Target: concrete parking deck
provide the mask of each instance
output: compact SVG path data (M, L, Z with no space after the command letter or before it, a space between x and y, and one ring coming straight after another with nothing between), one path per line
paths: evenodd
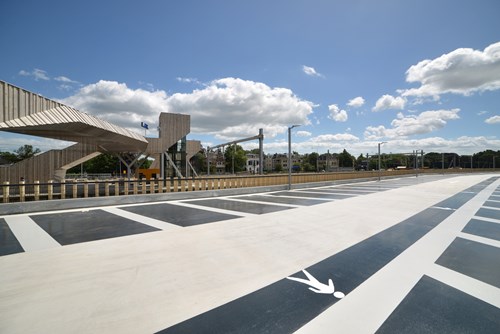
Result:
M500 326L500 174L470 175L431 175L294 190L204 199L191 199L0 216L0 333L155 333L322 333L326 332L349 333L498 333Z

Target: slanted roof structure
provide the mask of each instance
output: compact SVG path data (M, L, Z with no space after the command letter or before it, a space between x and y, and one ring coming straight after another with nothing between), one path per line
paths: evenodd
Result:
M104 152L144 152L149 143L142 135L99 119L58 102L4 82L0 80L0 130L16 133L76 142L95 145Z

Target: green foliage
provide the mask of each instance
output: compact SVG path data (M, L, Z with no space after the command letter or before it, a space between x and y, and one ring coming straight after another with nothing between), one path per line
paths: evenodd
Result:
M315 152L309 154L305 154L302 160L302 164L301 169L306 172L313 172L317 171L317 166L319 154Z
M34 149L32 145L25 145L21 147L14 151L16 153L19 160L19 161L30 158L37 154L41 152L39 148Z
M248 153L253 154L260 154L260 150L257 148L255 149L251 149L253 150L248 151Z
M192 157L191 162L195 170L202 173L206 173L207 171L207 166L206 153L205 151L201 151Z
M0 156L5 162L10 163L15 163L19 161L19 159L17 155L9 152L0 152Z
M0 152L0 156L6 161L9 163L16 163L23 160L30 158L41 152L39 148L33 148L33 146L31 145L24 145L15 150L14 149L14 153L8 152Z
M338 155L339 165L341 167L353 167L353 161L356 159L344 149L343 152Z
M138 168L144 169L148 169L152 164L152 160L149 160L149 159L145 157L138 160L138 164L140 167Z
M492 168L494 164L496 168L500 168L500 150L496 151L491 150L487 150L474 154L473 157L473 167L476 168Z
M233 161L234 163L234 172L240 172L246 170L246 161L247 163L246 153L241 146L237 145L233 145L225 149L224 157L226 164L226 172L233 172Z
M119 171L119 162L120 164L119 158L111 154L103 153L96 157L83 163L83 171L87 173L114 173ZM79 165L72 168L67 171L69 173L81 173L81 166Z

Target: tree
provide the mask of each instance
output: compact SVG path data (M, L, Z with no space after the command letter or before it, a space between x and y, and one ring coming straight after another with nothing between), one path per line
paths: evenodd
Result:
M307 153L304 157L302 161L302 169L306 172L312 172L317 171L317 165L319 154L315 152L312 153L308 154Z
M21 147L14 151L16 153L18 161L21 161L32 157L41 152L39 148L34 149L32 145L25 145Z
M474 154L473 157L473 162L474 168L492 168L495 160L495 166L497 169L500 165L500 151L487 150Z
M356 159L345 150L347 149L344 149L343 152L338 155L339 165L341 167L352 167L353 165L353 160L355 160Z
M19 161L19 160L16 154L9 152L0 152L0 156L5 162L10 163L15 163Z
M207 172L207 165L206 152L203 148L203 150L197 153L192 157L191 162L196 171L202 172Z
M119 168L118 167L120 162L118 157L111 154L103 153L98 156L83 163L83 168L84 172L89 173L112 173L116 172ZM80 173L81 169L80 164L68 170L68 173Z
M248 152L248 153L253 154L260 154L260 150L258 148L254 148L256 149L253 149L249 151Z
M368 168L368 159L361 154L360 154L356 160L356 170L367 170Z
M247 170L246 169L246 161L247 163L246 153L240 145L233 145L228 147L225 151L224 156L226 168L226 172L231 172L234 170L235 173ZM234 163L234 169L233 168L233 161Z

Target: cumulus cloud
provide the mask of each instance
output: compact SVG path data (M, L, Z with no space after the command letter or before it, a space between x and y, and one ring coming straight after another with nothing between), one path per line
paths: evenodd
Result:
M94 115L99 118L129 129L138 131L141 122L145 122L149 124L157 124L159 112L168 112L167 95L164 91L158 91L152 92L141 89L135 90L128 88L126 84L113 81L100 80L99 82L82 87L76 94L60 101L81 111Z
M54 80L65 83L77 83L79 82L70 79L70 78L63 76L57 76L59 77L55 77Z
M389 142L390 146L386 147L389 149L393 147L397 148L399 152L410 152L417 148L422 149L424 153L435 152L466 154L471 154L500 146L500 140L493 138L489 138L482 136L473 137L467 136L462 136L462 137L446 139L441 137L431 137L414 140L415 139L400 139Z
M307 131L297 131L296 134L296 136L301 137L309 137L313 134L311 132Z
M452 152L464 155L475 153L496 147L500 147L500 139L481 136L473 137L467 136L463 136L458 138L453 138L431 137L414 139L404 138L389 139L387 143L383 145L383 152L404 153L411 152L416 149L425 151L423 153L436 152L450 153ZM292 150L297 151L302 154L306 153L317 152L324 153L329 150L332 153L340 153L345 149L351 154L357 157L360 154L377 154L377 146L380 141L374 139L360 140L358 137L343 133L337 134L327 134L309 138L305 141L300 142L296 141L292 141ZM286 140L264 140L264 151L267 153L286 153L288 149L288 144ZM249 150L258 148L258 143L254 141L242 143L243 148Z
M500 41L488 46L482 51L469 48L460 48L431 60L424 60L415 65L411 66L406 73L406 81L410 83L419 83L420 87L407 90L401 93L404 96L414 96L418 97L429 96L439 96L440 94L449 93L468 95L478 92L496 90L500 89Z
M405 138L412 135L423 134L432 132L442 128L447 124L447 121L459 119L458 112L459 114L460 109L454 109L450 110L445 110L425 111L416 116L405 116L401 113L398 114L398 117L391 122L391 128L387 128L383 125L377 126L368 126L365 131L364 135L366 139L372 140L384 138Z
M130 129L138 129L141 121L156 124L160 112L182 113L191 115L191 133L196 134L210 134L224 140L232 140L258 134L259 128L263 128L266 137L273 137L281 133L285 133L289 124L310 124L308 117L313 111L315 105L311 102L297 98L290 89L282 88L272 88L262 83L233 78L223 78L211 82L202 89L187 93L177 93L169 96L163 91L159 90L152 92L141 89L130 89L126 84L113 81L103 81L83 87L74 95L61 101L82 111L90 113L100 118Z
M387 95L384 95L378 99L375 105L376 106L371 109L375 112L390 109L395 109L400 110L404 109L406 102L405 98L399 97L395 97L391 95L385 94Z
M339 134L330 134L320 135L312 139L311 141L316 143L318 142L322 142L343 141L357 141L360 139L359 138L351 134L347 133L343 133Z
M305 141L300 142L296 141L292 141L292 149L301 153L321 152L325 152L329 149L331 153L341 152L345 148L352 147L359 144L359 138L351 134L345 133L339 133L337 134L325 134L309 138ZM266 140L264 143L264 150L271 153L278 152L287 152L288 148L288 141L270 141ZM254 142L242 143L243 148L250 150L258 147L258 144Z
M348 115L346 111L345 110L341 110L336 104L333 104L328 106L330 113L331 114L327 117L335 121L339 122L343 122L347 121L348 117Z
M363 97L359 96L359 97L354 98L348 101L347 105L354 108L358 108L364 105L365 101Z
M266 136L272 137L285 132L290 124L298 124L305 125L310 124L308 117L312 112L314 104L308 101L299 99L291 90L284 88L272 88L263 83L244 80L236 78L226 78L213 81L201 90L196 90L188 94L178 93L171 96L168 100L168 107L173 112L186 113L191 115L192 129L193 133L205 133L215 135L222 139L233 139L257 134L259 128L263 128Z
M179 82L184 83L191 83L199 85L203 84L196 78L184 77L178 77L175 79Z
M485 120L485 123L490 124L500 124L500 116L496 115L494 116L493 116Z
M310 66L303 65L302 69L305 74L309 76L323 77L323 75L317 72L313 67L308 67Z
M47 73L46 71L39 69L35 68L34 70L30 72L30 71L21 70L19 73L19 75L23 76L27 76L31 77L36 81L42 80L46 81L50 80L50 78Z

